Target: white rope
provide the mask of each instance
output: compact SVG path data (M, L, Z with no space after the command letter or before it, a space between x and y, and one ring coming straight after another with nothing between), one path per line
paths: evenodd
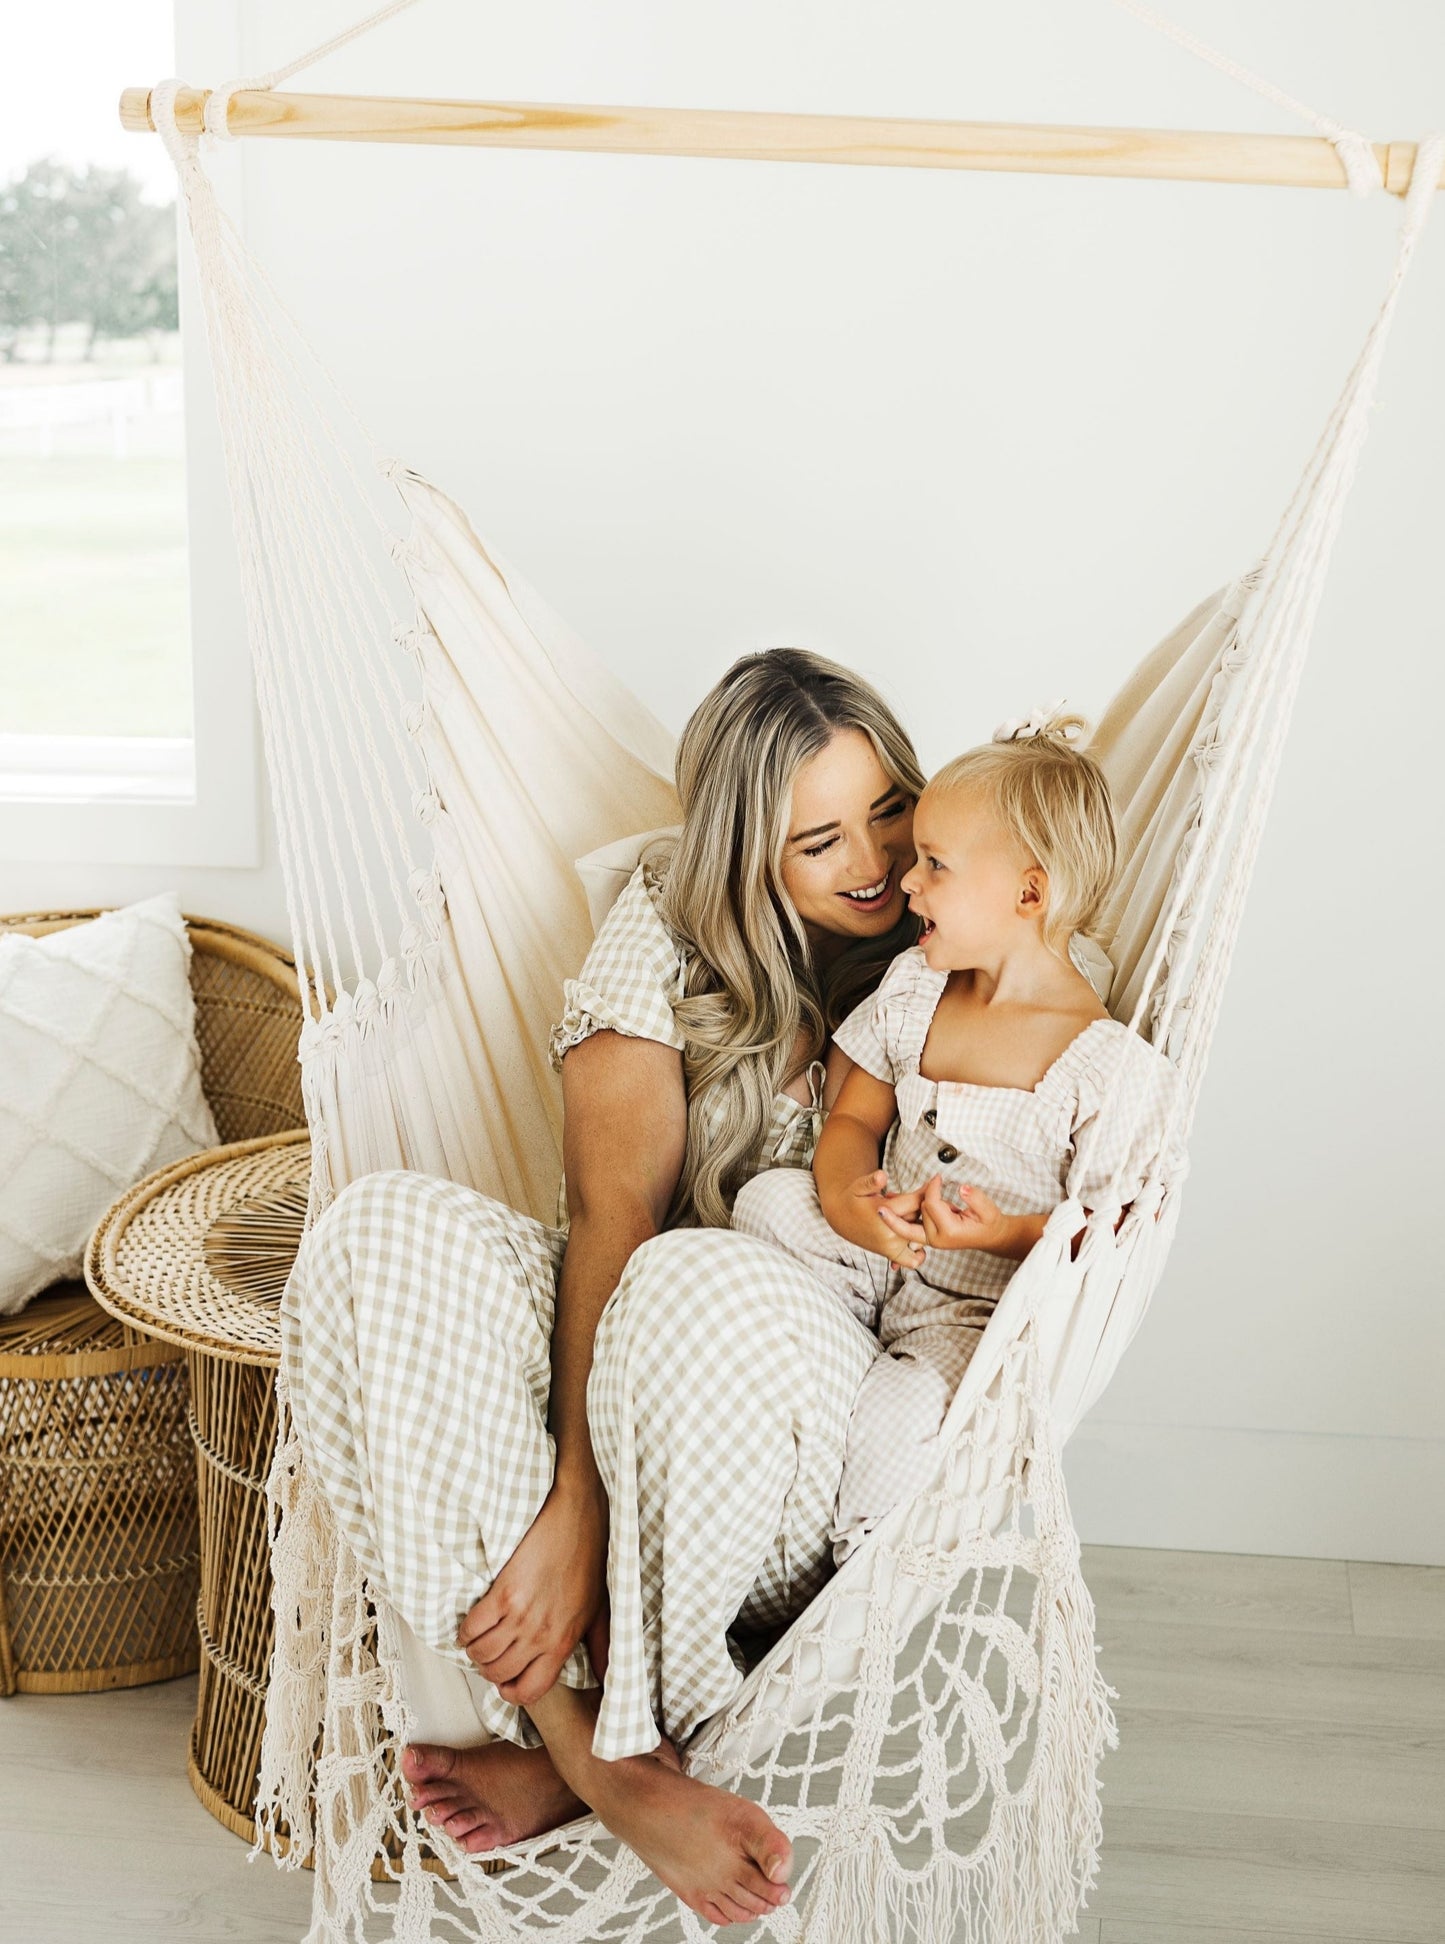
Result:
M1366 137L1305 104L1255 72L1157 12L1143 0L1113 0L1115 4L1191 54L1282 109L1304 120L1337 149L1351 192L1360 197L1385 186L1375 151Z
M230 102L237 92L267 91L355 40L360 38L416 4L418 0L394 0L389 4L285 64L254 77L223 83L208 94L203 113L204 132L217 140L233 140L228 124Z

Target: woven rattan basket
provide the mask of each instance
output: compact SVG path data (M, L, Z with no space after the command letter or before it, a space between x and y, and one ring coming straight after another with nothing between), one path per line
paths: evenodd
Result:
M298 1239L310 1158L305 1129L207 1151L158 1170L113 1204L92 1235L85 1262L88 1284L111 1313L184 1351L190 1372L191 1430L200 1495L200 1593L195 1610L201 1650L201 1678L188 1767L192 1787L212 1816L250 1840L273 1631L265 1485L276 1434L275 1369L280 1357L279 1302L218 1277L207 1246L218 1225L239 1213L280 1202L294 1211L294 1235Z
M0 1318L0 1693L94 1691L168 1678L198 1666L196 1610L199 1566L195 1453L187 1421L189 1393L184 1352L105 1312L81 1284L70 1282L40 1296L16 1317ZM189 919L202 1081L222 1139L231 1143L296 1127L303 1119L296 1051L301 1011L292 961L264 939L214 920ZM38 935L83 922L97 913L71 910L0 918L0 927Z

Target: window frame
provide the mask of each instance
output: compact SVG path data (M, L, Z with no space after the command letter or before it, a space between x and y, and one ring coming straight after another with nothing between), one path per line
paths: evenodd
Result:
M185 788L185 760L176 747L158 747L148 776L145 746L163 739L44 736L0 740L0 862L256 867L262 863L261 735L253 687L220 430L216 416L203 313L189 244L182 236L180 250L181 369L184 394L188 578L194 708L190 789ZM176 0L176 64L179 71L221 76L242 71L239 0L209 0L205 9ZM205 158L224 208L240 226L244 201L243 144L217 145Z

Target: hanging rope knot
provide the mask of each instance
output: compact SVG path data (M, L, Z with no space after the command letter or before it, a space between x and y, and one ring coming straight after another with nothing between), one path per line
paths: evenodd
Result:
M149 95L149 110L152 122L175 166L181 172L198 166L196 138L182 132L177 125L175 110L178 93L185 84L178 77L169 77L155 84Z
M1223 758L1223 750L1219 735L1215 733L1197 743L1192 753L1193 762L1200 771L1207 772L1215 768Z
M1220 600L1220 614L1238 622L1243 614L1249 598L1260 584L1264 571L1265 563L1261 560L1227 587Z
M1384 186L1383 176L1372 146L1362 135L1332 120L1162 15L1143 0L1115 0L1120 7L1197 57L1281 108L1302 118L1334 146L1342 163L1351 192L1360 197Z
M407 709L404 716L404 723L408 735L414 738L418 736L427 719L428 711L427 705L424 701Z
M363 978L357 982L353 997L353 1013L358 1026L365 1032L381 1014L381 1003L375 982Z
M429 869L415 869L408 877L408 886L417 904L423 912L436 913L445 908L445 895L439 871L435 866Z
M1006 719L993 730L992 741L1000 743L1029 740L1052 733L1071 745L1078 738L1079 730L1075 724L1067 724L1055 729L1055 725L1067 710L1067 698L1058 698L1052 702L1036 706L1026 718Z
M1372 143L1359 132L1330 123L1321 123L1321 131L1333 145L1344 168L1350 193L1359 199L1384 188L1384 177Z
M237 139L229 127L229 112L232 99L238 92L267 86L263 78L255 81L237 80L224 83L208 92L203 107L203 131L209 137L218 142L232 142Z
M424 826L431 826L436 822L442 813L443 806L439 797L433 788L416 792L413 798L413 806L420 821Z

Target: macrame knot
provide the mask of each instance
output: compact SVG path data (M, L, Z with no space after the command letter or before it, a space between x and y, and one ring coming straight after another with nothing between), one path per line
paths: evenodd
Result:
M432 826L442 814L443 805L435 790L427 789L416 793L413 798L413 806L419 819L424 826Z
M926 1543L903 1542L897 1549L896 1558L898 1571L905 1577L919 1584L945 1590L956 1582L958 1575L957 1561L935 1545Z
M1261 561L1242 574L1226 588L1220 600L1220 613L1237 622L1241 617L1250 597L1260 585L1263 576L1265 563Z
M440 958L439 925L432 923L427 925L407 924L402 929L400 939L401 958L408 987L414 991L435 972Z
M1050 733L1053 724L1066 712L1067 704L1066 698L1058 698L1052 702L1037 707L1025 718L1006 719L993 730L992 741L1000 743L1030 740ZM1077 739L1078 729L1071 726L1058 732L1064 740L1071 743Z
M381 1002L375 982L363 978L357 982L353 997L353 1015L359 1028L366 1033L382 1012Z
M1338 126L1326 132L1344 168L1350 192L1359 199L1384 188L1384 178L1373 145L1359 132Z
M180 171L197 166L196 156L197 142L195 137L182 133L176 121L175 110L177 95L184 84L178 77L169 77L155 84L149 95L149 110L152 122L173 162Z
M229 112L232 99L236 93L255 84L238 80L215 87L207 94L203 108L203 129L205 134L216 141L230 142L236 139L229 128Z
M434 866L429 869L415 869L408 877L408 886L415 900L424 913L439 913L445 907L445 895L438 869Z
M418 736L427 719L428 711L427 705L424 701L407 709L404 715L404 723L407 734L414 738Z
M1199 741L1192 752L1193 762L1201 772L1212 771L1223 759L1225 753L1217 733Z
M1056 1586L1077 1571L1080 1561L1080 1543L1072 1527L1067 1521L1051 1523L1037 1537L1038 1577L1047 1584Z
M401 967L395 956L389 956L382 961L377 974L376 989L380 1002L384 1005L394 999L404 988L405 982Z

